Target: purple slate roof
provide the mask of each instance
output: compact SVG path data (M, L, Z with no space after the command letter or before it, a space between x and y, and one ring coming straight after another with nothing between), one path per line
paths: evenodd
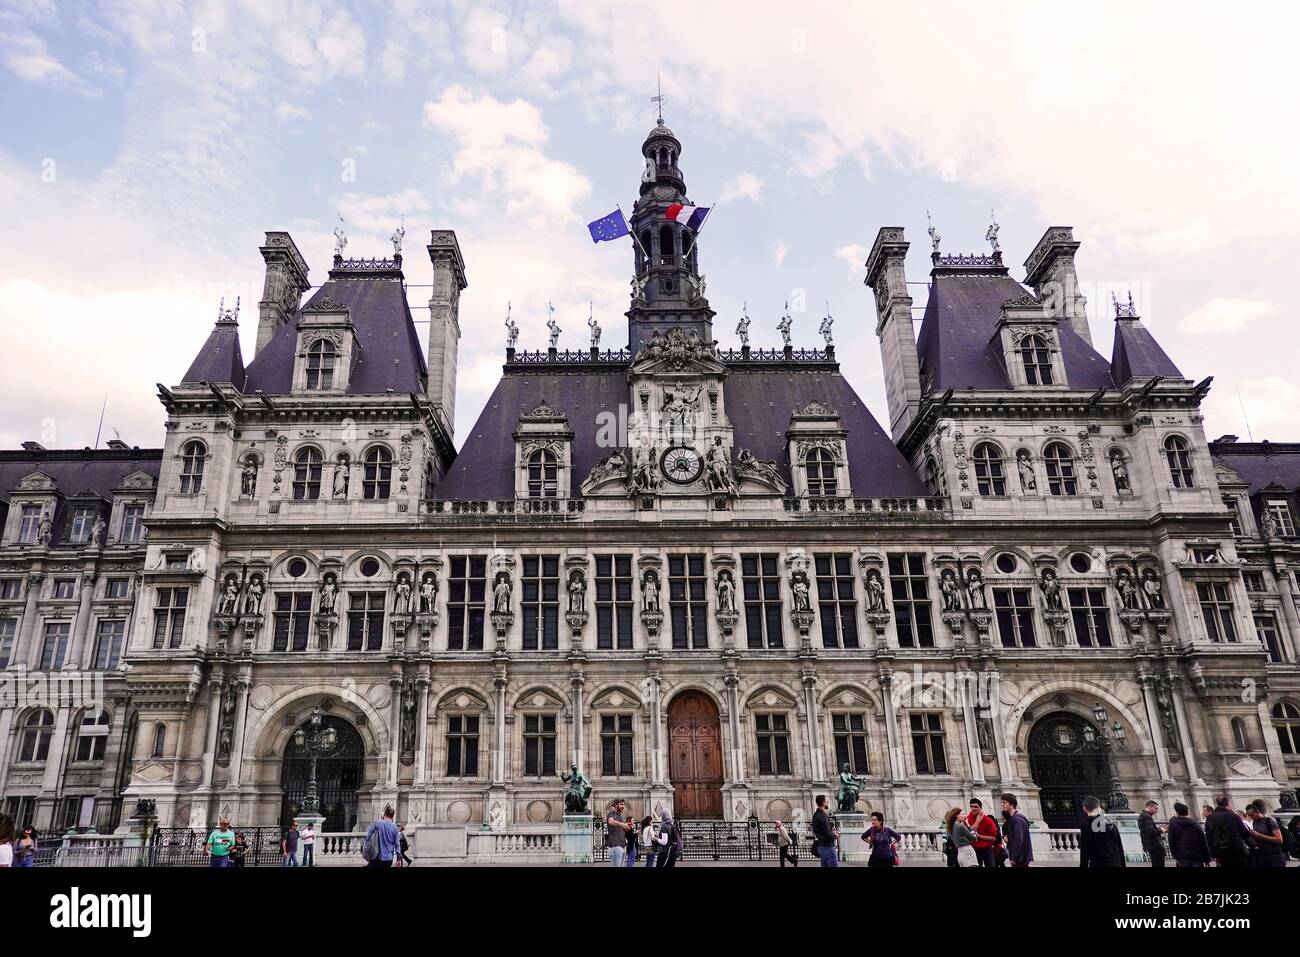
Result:
M1136 378L1162 377L1185 378L1180 371L1139 319L1118 318L1116 322L1111 364L1113 380L1120 385Z
M326 297L349 307L358 342L354 356L348 394L382 394L391 388L394 392L424 391L427 368L406 298L404 283L395 279L333 279L320 286L304 306L309 306ZM285 394L291 391L300 310L271 339L248 366L245 393L261 391L268 395Z
M436 494L443 499L491 500L514 497L515 432L521 413L530 412L544 401L567 416L573 435L571 487L576 491L595 464L613 451L596 445L600 412L607 411L616 414L630 402L625 369L563 373L546 370L508 371L503 375ZM785 479L791 481L784 442L792 411L816 400L836 410L848 435L849 468L853 494L862 497L919 497L927 494L925 486L840 372L747 369L733 365L724 386L727 413L734 427L736 448L749 448L760 460L776 460Z
M242 391L245 383L245 368L240 347L237 323L218 320L201 350L182 379L182 383L229 383Z
M985 274L934 274L918 340L918 353L922 366L922 381L930 391L977 389L1007 390L1010 384L1002 359L991 343L1005 302L1025 294L1028 290L1010 277ZM1114 388L1109 364L1065 323L1060 323L1058 331L1069 387L1076 389Z
M1271 486L1280 486L1290 491L1300 490L1300 443L1271 443L1267 441L1254 443L1231 443L1211 442L1210 447L1213 460L1233 468L1249 486L1248 494L1253 495Z

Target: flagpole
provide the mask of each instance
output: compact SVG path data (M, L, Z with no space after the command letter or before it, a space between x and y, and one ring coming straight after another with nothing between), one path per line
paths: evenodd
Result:
M715 206L711 205L708 208L710 212L706 214L705 219L700 225L699 230L693 230L691 237L690 248L684 249L683 254L683 260L687 259L697 240L699 231L702 231L703 226L707 221L707 216L711 214L712 209Z
M621 205L615 205L623 219L624 223L628 225L628 233L633 239L634 243L642 252L646 260L647 268L652 264L648 252L640 242L635 231L627 221L626 216L621 209Z

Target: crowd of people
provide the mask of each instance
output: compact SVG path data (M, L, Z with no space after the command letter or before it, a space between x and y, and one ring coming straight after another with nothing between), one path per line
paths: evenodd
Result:
M363 864L370 867L395 867L410 866L414 863L409 854L410 847L403 825L394 823L394 810L388 805L380 819L369 826L362 843ZM217 827L210 833L204 845L211 867L243 867L251 850L243 832L232 831L227 816L222 816ZM280 834L279 851L282 867L315 866L316 829L310 820L300 829L296 819Z
M669 810L662 809L658 823L650 814L638 823L627 811L626 801L619 799L610 804L606 817L606 841L610 865L616 867L635 867L640 859L645 867L674 867L681 858L683 850L682 835Z

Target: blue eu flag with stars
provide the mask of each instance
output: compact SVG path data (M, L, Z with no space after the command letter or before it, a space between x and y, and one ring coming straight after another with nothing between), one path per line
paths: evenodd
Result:
M630 234L628 226L621 209L617 209L606 216L588 224L588 228L594 243L621 238Z

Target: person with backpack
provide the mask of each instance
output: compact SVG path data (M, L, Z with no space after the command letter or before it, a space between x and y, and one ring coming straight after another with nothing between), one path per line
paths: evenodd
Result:
M1250 830L1246 827L1231 806L1230 798L1224 793L1215 797L1215 808L1206 820L1205 835L1210 852L1219 867L1231 868L1247 866L1249 855Z
M1004 829L1005 839L1005 857L1003 865L1013 868L1030 867L1034 859L1030 829L1028 819L1018 810L1018 799L1014 793L1006 792L1000 798L1003 816L1006 822Z
M395 812L391 806L385 806L382 819L372 823L366 833L362 847L362 857L368 867L394 867L394 860L400 855L400 832L394 822Z
M1080 850L1080 868L1123 868L1127 863L1118 825L1103 811L1100 800L1094 796L1088 796L1084 802L1085 817L1080 829L1078 841Z
M1202 868L1207 866L1211 858L1205 834L1201 826L1191 817L1188 806L1180 802L1175 802L1174 806L1175 816L1170 820L1167 833L1170 853L1174 858L1178 868Z
M1255 867L1275 867L1286 868L1287 855L1284 849L1283 829L1278 821L1267 812L1267 806L1261 799L1248 804L1246 810L1251 822L1250 838L1254 841L1255 855Z
M661 813L661 822L660 829L663 840L663 849L659 851L655 867L675 867L684 849L681 833L679 828L668 810L664 809Z

